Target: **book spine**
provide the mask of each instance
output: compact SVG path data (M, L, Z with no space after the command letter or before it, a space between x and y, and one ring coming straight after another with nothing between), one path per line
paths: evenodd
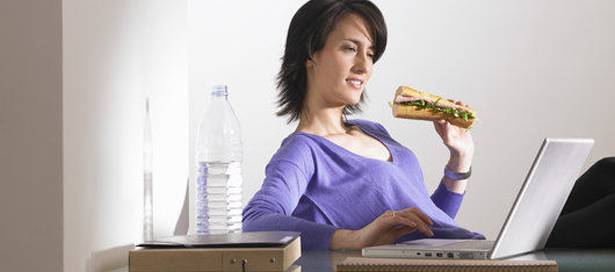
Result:
M558 265L538 266L419 266L409 266L387 265L354 265L350 264L348 265L337 265L337 272L390 272L394 271L403 272L476 272L499 272L503 271L508 272L558 272Z

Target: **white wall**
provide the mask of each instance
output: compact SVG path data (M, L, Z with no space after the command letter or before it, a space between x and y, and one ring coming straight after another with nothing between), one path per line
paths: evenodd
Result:
M210 89L213 84L227 84L229 88L229 99L241 123L244 154L242 168L244 175L243 200L244 206L261 184L265 165L278 146L283 136L291 132L291 127L286 127L282 121L272 117L275 109L273 104L276 94L273 81L279 65L278 61L283 51L283 43L292 12L300 7L303 1L278 1L270 5L260 1L218 1L190 1L189 18L189 51L190 67L189 71L190 105L190 147L191 203L195 202L195 168L193 147L199 122L210 98ZM191 206L190 227L195 227L193 206Z
M0 6L0 271L62 271L62 77L61 73L62 57L62 12L61 1L37 0L2 0Z
M131 244L139 242L142 237L143 196L143 134L144 104L146 93L151 95L151 113L154 155L153 165L154 185L154 231L157 236L172 234L182 204L187 176L188 121L186 20L187 14L186 2L157 0L103 1L64 0L63 5L64 54L63 61L64 92L63 96L64 142L64 271L104 271L127 265L127 250Z
M462 225L495 238L543 137L592 137L597 140L588 165L604 156L615 154L615 127L611 125L615 110L611 105L615 98L615 22L615 2L606 0L576 1L450 1L375 1L383 12L389 28L389 44L368 85L369 99L365 113L356 117L381 122L397 140L417 153L429 188L435 188L447 159L447 152L429 122L407 121L392 118L387 103L398 85L405 84L466 102L477 109L480 120L472 131L476 142L476 153L473 176L457 221ZM296 124L286 125L285 120L274 116L276 91L273 80L279 68L287 27L294 13L305 1L191 1L190 20L190 119L191 147L200 114L206 106L209 85L218 82L228 83L230 90L230 98L243 128L244 154L244 205L261 186L264 175L264 167L285 136L294 130Z

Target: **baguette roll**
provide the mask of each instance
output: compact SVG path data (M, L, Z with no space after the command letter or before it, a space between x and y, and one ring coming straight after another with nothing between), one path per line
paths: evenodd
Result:
M419 91L406 86L400 86L396 91L392 109L394 117L401 118L432 121L445 120L453 125L464 128L470 128L476 119L476 112L472 109L468 107L455 104L454 101L445 99L435 95ZM425 101L423 106L409 105L407 101ZM455 116L452 112L456 112L458 116Z

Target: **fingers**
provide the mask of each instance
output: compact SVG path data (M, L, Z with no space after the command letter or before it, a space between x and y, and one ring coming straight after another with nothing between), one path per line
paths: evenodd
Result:
M426 223L430 225L433 225L433 223L429 217L423 212L420 209L413 207L411 208L405 209L407 210L414 213Z
M446 127L448 122L445 120L435 120L437 121L433 121L434 125L437 130L444 130Z
M434 236L434 235L428 223L426 222L416 214L414 213L408 212L403 214L407 215L406 216L417 224L417 229L421 232L428 237L430 237Z
M394 239L395 240L399 239L402 236L412 232L416 229L408 226L405 226L398 228L393 231Z
M388 225L402 225L407 226L412 228L416 228L417 224L412 220L406 217L400 215L399 212L395 211L388 211L384 214L387 215L387 221Z
M394 212L390 212L390 223L403 225L417 229L428 237L432 237L434 234L429 226L434 224L429 217L424 214L423 212L416 208L409 208L403 210Z
M440 120L436 121L433 121L436 131L442 138L445 134L447 129L448 123L446 120Z

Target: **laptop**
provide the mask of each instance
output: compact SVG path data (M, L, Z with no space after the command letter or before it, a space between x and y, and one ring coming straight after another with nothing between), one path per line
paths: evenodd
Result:
M543 249L557 219L579 174L587 159L594 142L593 139L563 139L547 138L543 142L502 228L495 241L482 240L428 239L422 239L390 245L367 247L362 249L362 255L368 257L413 258L458 259L499 259Z

